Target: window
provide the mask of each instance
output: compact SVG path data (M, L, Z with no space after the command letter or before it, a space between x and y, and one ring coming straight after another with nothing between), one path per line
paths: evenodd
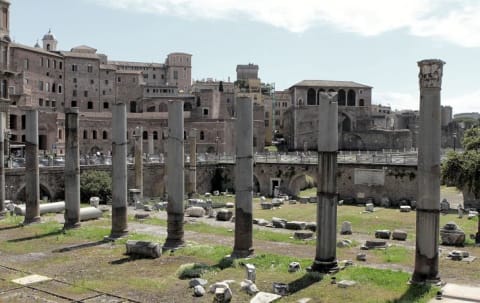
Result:
M87 72L92 73L93 71L93 66L90 64L88 64L87 67Z
M148 138L148 132L147 131L143 131L142 138L145 140L149 139Z
M24 59L24 67L23 65L24 70L28 70L29 68L29 59Z
M156 79L156 74L153 74L153 79Z
M143 78L146 79L148 79L148 74L143 74Z
M269 120L264 120L265 124L265 127L268 127L269 125Z
M84 92L84 97L88 97L88 92L86 89Z
M47 68L50 68L50 59L47 59Z
M73 78L73 83L77 83L77 78Z
M98 131L94 130L92 132L92 139L96 140L97 138L97 132Z
M130 104L130 112L132 113L136 113L136 103L135 101L131 101Z
M73 100L72 102L71 100L71 107L77 107L77 101Z
M108 135L107 131L103 131L102 134L102 136L103 140L107 140L108 139Z
M59 69L63 69L63 62L59 62Z
M102 90L102 95L105 95L106 93L106 91L104 90Z
M103 108L106 109L110 108L109 107L109 103L108 102L104 102L103 104Z
M17 128L17 116L15 115L10 115L10 126L9 128L13 130L16 130ZM12 141L14 141L13 139Z
M200 96L197 96L196 105L197 107L201 106L201 101Z
M43 91L44 89L44 85L43 81L39 81L38 83L38 87L40 91Z
M205 135L203 131L200 131L200 134L199 139L201 140L205 140Z
M94 80L92 78L90 81L90 84L94 84Z
M47 83L45 83L45 90L46 92L50 92L50 85L47 81Z
M53 90L51 91L55 93L56 91L56 84L54 83L53 82L52 87L51 89Z
M88 101L87 105L87 109L93 109L93 102L92 101Z
M84 130L83 133L83 139L88 139L88 134L87 130Z
M158 132L157 131L153 131L153 138L154 140L158 140Z
M121 80L121 77L118 77L117 79L117 83L118 81L120 84Z
M39 98L39 106L43 106L43 98Z
M55 70L57 67L57 61L55 60L53 60L53 66Z
M265 112L265 118L269 118L269 112Z
M72 66L72 71L75 72L79 71L78 70L78 65L76 64L72 64L71 68Z
M59 83L58 88L58 92L59 94L62 93L62 87Z
M44 65L44 59L42 56L41 61L41 67L45 66Z
M72 96L75 97L77 96L77 90L74 89L72 92Z
M50 100L46 100L45 103L46 103L45 106L48 107L50 106Z
M204 116L208 116L209 112L208 108L203 108L203 114Z
M109 83L109 81L107 80L105 80L105 85L108 85Z
M174 71L173 73L173 77L176 81L178 78L178 71Z
M57 101L53 100L51 102L51 107L54 107L52 108L56 107L56 102Z
M23 131L26 127L26 115L22 115L21 118L21 128Z

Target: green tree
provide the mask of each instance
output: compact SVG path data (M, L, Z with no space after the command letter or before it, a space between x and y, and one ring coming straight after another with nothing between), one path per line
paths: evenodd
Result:
M107 203L111 200L112 194L112 188L111 190L112 181L111 176L107 172L103 171L87 171L83 173L82 172L80 181L81 185L81 201L89 201L90 197L95 196L99 197L102 203Z
M444 182L455 186L465 192L469 192L473 194L474 198L477 202L477 209L480 209L480 130L480 126L476 126L464 132L463 145L465 149L464 153L451 152L447 155L447 159L442 164L442 177ZM480 243L480 217L479 215L478 230L476 236L476 243Z

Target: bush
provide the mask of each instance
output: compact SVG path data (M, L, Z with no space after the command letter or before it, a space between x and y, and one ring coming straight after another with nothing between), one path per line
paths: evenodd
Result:
M112 193L112 180L110 176L107 172L101 171L87 171L83 173L82 172L80 181L81 185L81 201L85 202L89 201L90 197L95 196L100 198L101 203L107 203L111 201Z

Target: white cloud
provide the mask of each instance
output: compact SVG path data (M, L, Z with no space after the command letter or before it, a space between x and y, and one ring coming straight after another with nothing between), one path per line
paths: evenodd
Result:
M450 98L443 98L442 104L452 106L454 113L473 112L480 112L480 90L475 90L477 91L470 92L459 96L455 96Z
M377 35L391 30L404 29L417 36L433 37L466 47L480 47L480 35L476 35L480 30L480 4L473 0L365 0L361 1L353 0L244 0L240 1L236 0L97 0L94 2L119 9L134 10L151 13L173 15L187 18L206 19L239 19L245 17L293 32L303 32L316 25L321 24L331 25L341 30L353 32L366 36Z

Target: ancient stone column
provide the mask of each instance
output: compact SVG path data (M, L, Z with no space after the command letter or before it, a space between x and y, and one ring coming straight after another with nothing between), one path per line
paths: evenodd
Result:
M337 184L336 180L337 164L338 140L338 105L336 100L336 96L332 96L326 93L321 93L318 109L318 117L319 121L318 126L318 169L317 192L318 199L317 206L317 230L316 253L314 262L310 270L326 273L338 270L338 265L336 257L336 238L337 216Z
M25 157L26 165L26 173L25 177L26 181L26 212L24 222L24 224L28 224L38 222L40 221L39 200L40 193L39 178L38 142L38 111L34 109L30 109L26 111L26 153Z
M154 139L153 132L150 132L148 135L148 155L150 155L150 156L154 154Z
M5 170L4 163L5 163L4 159L5 147L4 149L6 118L6 113L4 112L0 112L0 218L4 217L5 213Z
M143 127L139 126L136 127L134 132L135 148L135 160L134 158L135 164L135 188L140 190L139 198L143 200Z
M235 188L235 236L232 257L239 258L247 257L253 253L252 229L253 231L252 212L253 186L253 104L251 98L239 97L236 101L236 120L235 124L236 140Z
M190 196L192 196L196 194L196 128L195 130L194 128L190 130L188 138L189 140L189 156L190 160L189 165L189 173L188 194Z
M80 226L80 159L79 150L78 129L79 123L78 108L65 109L65 133L66 137L64 177L65 181L65 214L64 212L65 221L64 228L74 228Z
M127 124L126 105L122 103L114 104L112 108L112 224L111 237L116 238L120 237L128 233L127 218L127 140L126 136L127 128Z
M417 175L418 185L418 192L416 212L416 244L415 267L412 279L412 283L436 283L440 281L438 268L439 262L439 236L440 192L440 149L441 127L441 116L440 97L442 74L444 62L440 60L423 60L417 63L420 69L419 77L420 91L420 114L418 144L418 171Z
M166 249L174 249L184 245L184 230L183 226L184 214L184 133L183 100L176 101L168 100L168 128L169 128L166 165L168 174L167 185L168 202L167 207L167 238L163 248Z

